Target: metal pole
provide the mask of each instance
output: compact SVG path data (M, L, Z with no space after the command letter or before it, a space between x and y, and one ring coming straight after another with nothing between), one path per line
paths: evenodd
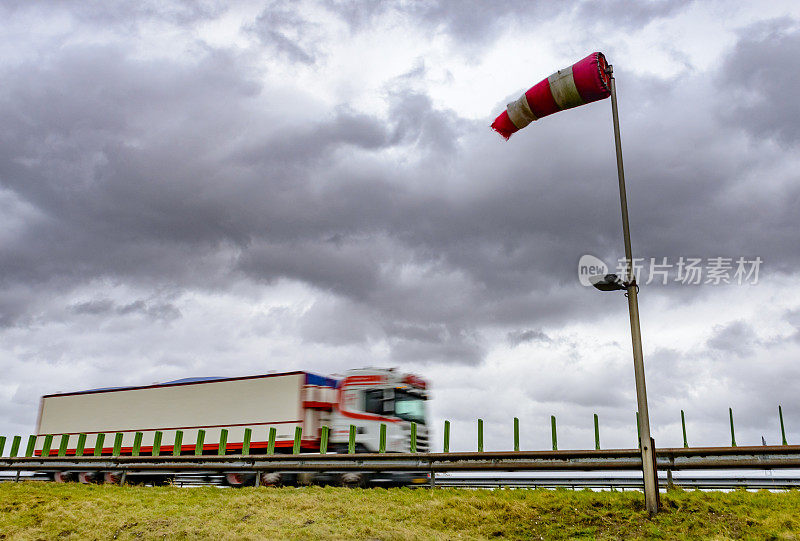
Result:
M684 410L681 410L681 421L682 425L683 443L684 448L689 448L687 439L686 430L685 419Z
M651 515L658 512L658 495L657 472L655 468L655 450L651 439L649 417L647 402L637 293L638 287L635 281L630 235L619 122L615 80L612 66L609 67L611 98L621 209L624 241L627 264L627 292L631 329L635 378L642 444L641 447L645 500L645 506Z

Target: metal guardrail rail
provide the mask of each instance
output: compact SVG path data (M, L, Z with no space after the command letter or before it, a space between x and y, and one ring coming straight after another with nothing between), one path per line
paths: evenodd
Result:
M641 477L622 476L604 477L459 477L447 476L436 478L436 487L483 488L526 488L617 489L641 489L643 482ZM736 488L782 490L796 489L800 488L800 478L794 477L673 477L672 485L683 488L716 489L732 489ZM659 477L659 484L662 489L668 487L669 481L666 477Z
M462 488L483 489L506 488L545 488L639 490L642 488L642 478L638 476L568 477L512 477L508 476L480 477L454 476L448 475L435 478L435 486L439 488ZM698 489L750 489L783 490L800 489L800 477L737 476L733 477L674 477L672 483L675 487ZM177 473L171 480L172 486L226 486L225 477L215 472ZM38 472L25 474L18 477L12 473L0 474L0 483L19 481L45 481L49 479L46 473ZM666 489L670 480L662 476L659 484L662 489ZM130 473L130 480L136 479L137 473Z
M383 471L414 472L517 471L566 471L641 470L641 455L639 449L609 449L603 450L517 451L487 452L352 454L334 454L187 456L17 457L0 459L0 471L111 471L164 473L201 471L208 472L269 472L273 471L290 472L378 472ZM686 448L657 448L657 468L665 471L693 470L800 468L800 446L796 445L774 446Z

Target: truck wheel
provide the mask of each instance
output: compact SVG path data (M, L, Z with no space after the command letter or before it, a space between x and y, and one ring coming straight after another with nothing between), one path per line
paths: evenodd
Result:
M73 472L65 471L58 471L53 474L53 478L54 482L59 483L63 483L72 481L74 477Z
M366 477L363 473L353 472L348 472L340 475L339 481L341 486L351 488L362 488L366 486Z
M254 484L255 477L253 474L233 472L227 472L225 475L226 481L229 486L236 487L250 486Z
M314 480L314 472L303 472L297 474L297 486L308 486L312 484Z
M103 483L106 484L116 485L120 484L121 478L123 473L119 471L115 471L113 472L105 472L103 475Z
M266 472L261 474L260 484L263 486L280 486L283 481L282 475L278 472Z
M98 477L97 472L91 471L83 471L78 473L78 481L82 484L90 484L98 482Z

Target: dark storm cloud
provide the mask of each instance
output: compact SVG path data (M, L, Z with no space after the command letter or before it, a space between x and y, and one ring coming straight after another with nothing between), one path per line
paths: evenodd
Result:
M481 339L473 330L460 328L450 325L436 325L431 328L435 335L428 338L419 336L390 339L391 351L391 362L403 365L413 363L447 363L475 365L482 361L486 351Z
M790 310L786 312L784 316L786 320L794 329L794 331L791 337L795 342L800 342L800 309L796 310Z
M11 0L0 6L9 15L40 10L43 14L51 15L55 12L66 14L80 22L103 25L107 28L109 24L128 28L133 31L138 21L155 19L178 24L185 24L212 18L221 14L224 10L224 4L211 2L198 2L190 0L178 0L167 2L141 2L131 3L115 0L54 0L37 2L35 6L24 0Z
M744 321L735 321L726 325L714 327L712 336L708 339L707 344L709 348L723 352L740 356L752 355L754 346L761 344L756 334L751 325Z
M796 98L796 89L800 88L800 59L796 53L800 48L800 29L796 20L785 18L753 24L740 32L740 39L725 61L721 76L723 82L734 90L731 103L724 110L724 114L732 125L743 128L755 138L771 137L790 147L795 147L800 141L800 104Z
M47 52L42 63L3 68L0 95L0 184L41 213L1 250L0 269L6 290L29 300L54 288L66 290L100 277L153 287L224 289L242 278L271 284L282 278L303 282L343 301L308 312L298 331L307 341L338 345L386 339L393 359L475 363L487 352L480 329L493 325L512 328L508 343L519 344L564 323L625 310L624 298L583 289L576 281L576 261L584 253L618 258L621 251L618 199L608 101L545 118L505 143L487 129L488 119L466 120L452 110L435 106L430 96L399 78L387 94L387 118L354 111L346 103L329 106L302 92L276 89L236 51L204 47L182 61L141 59L118 46L65 45ZM734 137L715 112L728 101L727 83L700 74L665 80L620 73L619 82L634 245L641 256L716 255L762 255L769 266L789 268L798 261L796 204L800 187L779 187L758 195L735 191L760 167L784 158L778 150L766 156ZM489 36L503 18L519 10L519 3L474 4L442 2L402 8L462 40ZM289 60L304 64L319 60L292 32L306 23L290 10L266 11L253 29ZM672 14L681 5L665 3L631 11L630 24ZM3 306L3 321L21 321L25 303L11 300ZM85 304L73 308L83 316L97 309L119 314L125 306ZM783 34L753 42L769 49ZM759 54L765 70L774 70L770 55ZM150 305L130 306L132 312L147 313ZM753 36L744 36L737 47L750 47ZM46 283L38 293L27 287Z
M540 330L528 329L526 330L521 330L509 332L507 335L507 340L511 346L517 346L523 343L532 341L549 342L552 340L548 335Z
M110 299L99 299L97 300L87 301L74 304L68 307L72 313L80 315L105 316L114 315L119 315L123 316L133 314L143 315L153 320L168 321L181 317L181 311L171 303L155 302L150 302L143 300L138 300L124 304L119 304Z
M297 4L292 2L273 2L270 6L265 8L257 18L251 29L259 38L261 42L274 50L279 54L285 55L289 61L305 64L314 64L316 53L303 43L309 29L312 25L296 12Z
M380 0L327 0L328 9L340 16L355 30L364 28L386 13L397 13L408 17L421 27L429 28L431 32L444 34L469 48L484 44L503 35L505 26L532 26L547 22L561 14L572 14L579 20L576 26L592 26L604 23L618 27L633 28L643 26L654 20L671 16L690 4L693 0L669 0L645 2L637 2L633 0L617 0L613 2L581 2L574 4L540 1L520 2L516 0L498 0L490 3L477 0L439 0L427 2L398 3Z
M615 0L606 2L581 2L576 11L582 23L591 26L600 23L604 23L631 29L643 27L652 21L672 16L693 3L693 0L664 0L643 2L634 0Z

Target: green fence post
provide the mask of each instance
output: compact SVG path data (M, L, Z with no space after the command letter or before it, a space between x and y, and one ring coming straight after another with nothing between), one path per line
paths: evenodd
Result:
M519 443L519 419L515 416L513 420L514 438L514 451L518 451L520 450Z
M483 443L483 420L479 418L477 421L477 452L483 452L484 448Z
M595 444L595 448L596 450L600 450L600 446L599 425L599 419L597 414L595 412L594 417L594 426Z
M379 453L386 453L386 424L382 422L380 426L379 441Z
M639 413L637 410L636 415L636 422L637 434L637 438L639 449L641 449L642 445L641 441L641 437L640 422Z
M163 433L160 431L155 431L154 436L151 452L151 456L155 457L160 456L161 450L161 446Z
M443 453L449 453L450 435L450 421L445 419L444 426L444 430Z
M329 437L329 426L321 426L320 454L326 454L328 445Z
M683 444L684 448L688 448L688 442L687 438L686 431L685 417L684 410L681 410L681 422L682 426Z
M735 438L734 423L732 409L733 408L729 408L730 430L731 428L731 444L732 448L737 446Z
M49 434L45 436L43 446L41 453L41 457L49 457L52 445L53 435Z
M77 442L76 447L75 455L80 457L84 455L85 446L87 435L84 433L79 433Z
M180 456L182 452L182 448L183 432L182 430L176 430L174 439L173 448L173 456Z
M17 435L12 438L12 442L9 455L12 458L17 457L17 456L21 442L21 436Z
M0 457L2 457L6 441L6 437L4 436L0 436Z
M276 432L276 427L269 427L268 439L267 454L273 456L275 448Z
M552 450L558 450L557 441L557 434L556 419L554 415L551 415L551 428L552 446Z
M121 456L121 451L123 439L123 433L117 432L115 436L113 451L113 456Z
M105 433L97 433L94 451L94 456L98 457L102 455L105 436Z
M245 428L244 433L242 447L242 455L250 455L250 446L252 431L250 428Z
M785 433L784 422L782 412L782 408L779 404L778 408L780 424L782 441L782 445L787 445L787 442Z
M61 436L58 454L59 457L65 457L67 453L69 438L69 434L62 434Z
M138 456L140 455L143 433L137 431L135 434L131 454L131 456Z
M227 444L228 430L224 428L220 429L220 434L218 448L218 455L226 455L227 451Z
M197 433L195 448L195 452L194 453L196 457L203 454L204 441L205 437L205 430L199 429Z
M356 429L355 425L350 425L349 430L348 450L348 454L355 454L355 445Z
M298 426L295 429L294 441L293 445L292 454L299 454L301 449L302 427Z
M411 431L410 438L411 436L410 445L410 453L417 453L417 425L414 421L411 424Z
M26 457L30 457L34 456L35 448L37 442L38 436L36 435L32 435L28 437L28 442L25 454Z

